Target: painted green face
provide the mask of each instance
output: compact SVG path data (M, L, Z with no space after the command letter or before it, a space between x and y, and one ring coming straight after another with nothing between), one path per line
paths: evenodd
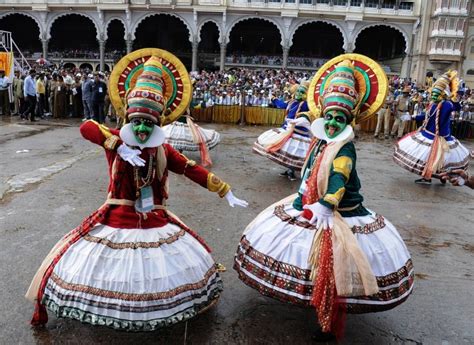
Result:
M305 87L301 86L299 86L296 91L294 96L296 101L306 100L307 94L306 96L306 91L307 91Z
M326 134L328 138L332 139L339 135L347 126L347 118L343 112L339 111L333 110L326 113L324 119L325 119L324 128Z
M150 137L154 129L154 124L151 120L142 118L134 118L131 122L131 123L133 130L134 135L136 139L140 144L144 144Z
M437 88L433 88L431 92L431 98L433 102L437 102L441 101L442 96L442 92L441 90Z

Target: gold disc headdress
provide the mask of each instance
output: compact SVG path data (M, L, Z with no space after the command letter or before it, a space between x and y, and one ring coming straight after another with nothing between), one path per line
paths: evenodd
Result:
M151 57L158 62L153 64L161 71L156 72L160 75L162 86L162 95L164 99L165 105L160 118L160 124L161 126L171 123L184 113L191 101L192 93L192 87L189 75L184 65L176 56L165 50L154 48L144 48L130 53L125 56L115 65L110 77L109 84L109 94L111 102L119 116L125 119L127 114L127 98L130 92L135 88L137 81L144 70L144 65ZM149 68L153 69L155 67L151 66Z
M342 63L351 65L350 68L354 78L354 88L357 95L357 99L352 111L355 122L360 122L369 118L378 111L385 101L388 91L388 80L384 71L380 65L366 56L358 54L342 54L330 60L321 67L313 78L309 87L307 100L310 111L317 117L321 117L324 105L323 100L325 92L333 92L338 90L327 90L329 86L334 84L332 79L339 78L340 70L336 71L336 67Z

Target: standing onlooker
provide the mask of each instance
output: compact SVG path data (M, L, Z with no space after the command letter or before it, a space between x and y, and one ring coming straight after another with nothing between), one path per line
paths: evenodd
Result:
M10 115L10 113L9 91L8 89L11 82L8 77L5 76L5 72L4 70L0 70L0 106L2 109L3 115Z
M26 101L27 110L20 116L25 119L28 119L28 113L30 116L30 121L35 122L36 94L36 89L35 78L36 72L34 69L30 69L29 74L24 81L24 88L23 90Z
M77 74L75 77L74 82L72 86L72 116L75 117L79 117L83 115L83 104L82 93L81 74Z
M461 105L461 109L459 117L458 132L457 130L456 137L458 139L466 139L469 133L469 131L471 120L471 115L469 107L469 104L467 104L467 101L463 101Z
M56 118L62 118L66 117L67 113L68 92L66 84L64 83L64 79L60 74L58 80L55 86L54 92L54 96L53 117Z
M58 83L58 75L57 73L53 73L52 76L52 78L49 84L49 106L51 114L53 118L56 118L56 115L54 113L54 99L55 91L57 87Z
M40 118L44 118L45 97L45 93L44 74L40 73L38 79L37 77L36 86L37 103L36 110L36 115L40 117Z
M379 111L377 115L377 122L375 131L374 136L376 139L380 134L382 127L382 123L384 128L384 138L389 139L390 124L390 120L392 105L394 101L393 89L390 89L383 106Z
M65 86L66 94L66 109L65 114L69 116L73 116L72 96L72 90L74 82L74 78L69 70L65 70L67 71L63 71L63 81Z
M417 128L421 127L423 123L426 118L426 115L425 106L423 102L423 97L419 96L416 100L416 104L415 102L412 118L416 119L415 120Z
M105 82L101 80L102 76L96 73L94 77L94 80L90 87L91 93L91 100L93 112L93 119L101 124L105 122L104 108L105 104L105 96L107 93L107 87Z
M15 71L15 76L13 82L14 107L14 115L17 115L22 113L24 106L23 84L23 80L20 75L20 71Z
M92 112L91 95L91 85L93 76L92 74L86 75L88 74L84 74L83 78L82 87L82 96L84 115L83 121L87 120L92 118L93 110Z
M409 115L410 97L410 89L407 85L403 90L401 95L398 96L395 101L395 107L396 111L395 116L395 121L392 127L391 134L393 138L396 134L399 139L403 136L403 134L405 127L405 123L404 116Z

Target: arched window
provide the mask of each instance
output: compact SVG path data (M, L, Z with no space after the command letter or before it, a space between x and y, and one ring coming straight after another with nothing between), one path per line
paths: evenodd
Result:
M468 70L466 74L469 75L474 75L474 69L469 69L471 70Z

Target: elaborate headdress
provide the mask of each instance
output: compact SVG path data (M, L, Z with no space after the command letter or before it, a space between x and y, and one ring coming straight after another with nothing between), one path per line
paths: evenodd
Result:
M342 111L357 122L363 121L376 113L384 103L388 90L388 80L384 71L380 65L373 60L363 55L357 54L343 54L332 59L323 65L312 79L308 92L308 105L311 111L316 117L320 117L326 109L337 109Z
M342 111L346 116L349 123L352 122L353 114L358 103L358 94L355 88L354 68L349 60L344 60L335 67L334 71L328 78L325 90L320 99L322 104L323 113L333 110Z
M290 90L290 94L293 95L295 94L299 87L304 87L307 93L309 86L309 82L307 81L303 81L299 84L295 84L291 85Z
M459 85L459 80L457 76L457 71L453 70L453 71L450 70L437 79L432 86L432 90L437 89L448 98L452 98L456 97Z
M128 107L126 111L129 121L135 117L141 117L148 118L156 124L161 122L161 118L166 102L163 96L163 67L158 57L152 56L144 63L144 67L142 72L138 78L135 87L128 93L127 100Z
M123 57L115 66L111 74L109 84L109 93L111 101L118 115L123 118L132 118L138 115L148 117L163 126L172 122L182 115L189 105L192 97L192 87L189 75L184 65L177 57L165 50L154 48L145 48L133 52Z

